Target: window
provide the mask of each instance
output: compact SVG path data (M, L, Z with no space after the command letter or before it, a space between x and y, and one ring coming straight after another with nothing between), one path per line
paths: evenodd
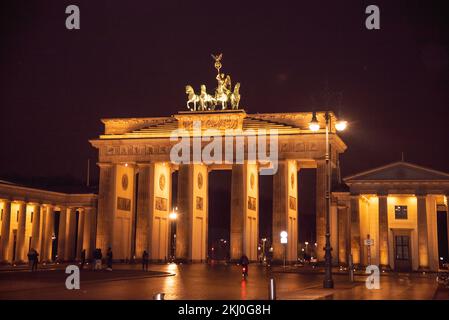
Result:
M407 206L395 206L395 219L408 219Z
M19 212L17 209L16 216L16 220L18 223L19 219Z

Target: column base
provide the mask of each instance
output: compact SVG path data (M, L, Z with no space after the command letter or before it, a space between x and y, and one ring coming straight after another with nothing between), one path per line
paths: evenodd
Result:
M419 266L417 271L420 272L429 272L431 271L429 267L427 267Z
M389 265L380 265L379 267L382 273L383 272L391 272L392 270L391 266Z

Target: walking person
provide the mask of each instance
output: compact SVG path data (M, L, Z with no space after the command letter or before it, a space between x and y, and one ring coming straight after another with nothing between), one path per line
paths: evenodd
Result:
M101 249L97 248L94 252L94 258L95 262L94 266L94 270L101 270L102 268L102 256Z
M109 247L106 255L107 257L107 269L108 271L112 271L112 267L113 255L111 247Z
M39 254L36 249L33 249L33 258L32 271L37 271L39 259Z
M148 271L149 259L149 254L145 249L142 256L142 270L144 271Z
M85 264L86 258L86 251L84 248L81 253L81 265L80 269L83 269Z
M29 267L30 267L30 271L32 272L33 271L32 267L33 269L33 262L34 256L33 249L31 248L28 253L27 255Z

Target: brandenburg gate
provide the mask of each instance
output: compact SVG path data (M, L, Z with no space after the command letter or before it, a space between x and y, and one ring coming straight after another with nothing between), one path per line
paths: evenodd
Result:
M298 171L304 168L316 168L317 246L323 249L325 241L325 133L323 129L313 132L308 128L313 112L248 114L239 105L240 100L239 83L231 91L231 79L220 72L221 65L220 56L214 56L218 84L214 95L208 95L205 85L201 85L201 93L197 95L191 86L186 87L188 110L167 117L102 119L105 127L104 134L89 142L99 151L100 184L99 189L96 245L105 252L109 246L113 249L115 259L130 259L134 256L140 258L145 249L153 260L167 259L169 247L169 216L174 201L178 208L176 239L176 259L183 261L205 261L207 257L208 219L208 175L211 170L232 170L230 246L230 259L235 260L246 254L250 260L257 260L259 213L259 175L273 174L273 260L284 260L284 246L280 242L279 233L284 230L288 232L288 243L286 247L286 261L297 261L298 217ZM330 131L331 165L337 170L339 154L345 151L346 146L332 126ZM172 174L178 170L178 188L176 202L172 198ZM325 127L325 112L315 112L321 128ZM323 261L324 251L318 249L319 259ZM332 123L336 123L334 114L330 113Z

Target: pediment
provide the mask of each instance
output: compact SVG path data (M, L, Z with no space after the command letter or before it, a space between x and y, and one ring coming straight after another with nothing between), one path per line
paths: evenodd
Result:
M449 174L402 161L363 172L344 178L344 182L348 183L362 181L449 181Z

